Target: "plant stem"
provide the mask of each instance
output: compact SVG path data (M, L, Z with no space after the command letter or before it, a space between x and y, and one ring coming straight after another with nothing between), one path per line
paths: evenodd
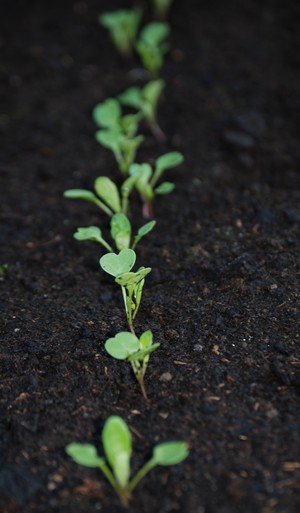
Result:
M143 216L145 219L149 219L153 218L153 209L152 202L150 201L145 201L143 204L143 208L142 213L143 211Z
M149 471L153 469L156 465L155 461L152 459L150 459L137 473L133 478L129 484L127 489L131 492L132 492L141 480Z
M165 133L163 131L155 120L149 120L149 127L152 133L158 142L163 143L165 143L167 138L166 137Z
M105 213L111 217L113 216L113 211L102 202L101 201L97 199L96 201L95 199L95 202L99 208L103 210Z

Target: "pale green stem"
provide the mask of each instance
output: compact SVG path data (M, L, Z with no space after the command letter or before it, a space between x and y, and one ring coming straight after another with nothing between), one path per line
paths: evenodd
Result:
M102 241L98 243L102 244L108 251L113 253L114 251L112 247L103 239L100 240Z
M127 489L131 492L132 492L138 484L148 472L152 470L156 465L155 460L151 459L141 468L133 478L129 484Z
M102 471L109 482L116 491L118 494L119 492L119 487L111 471L108 466L104 463L105 464L99 465L99 466Z
M95 205L96 203L98 207L102 209L105 213L111 217L114 215L113 211L107 207L104 203L97 199L97 201L95 198Z

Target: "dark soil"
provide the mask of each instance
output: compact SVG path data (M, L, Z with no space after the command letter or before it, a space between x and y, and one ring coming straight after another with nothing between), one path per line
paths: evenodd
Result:
M149 134L138 159L151 159L171 148L184 152L186 163L173 173L177 186L174 193L155 202L157 226L138 251L140 264L154 268L146 283L143 304L137 320L137 331L152 329L162 348L153 355L146 380L151 405L147 408L127 364L110 359L102 347L106 338L126 328L119 289L98 267L100 252L96 245L76 243L72 238L75 227L107 223L92 205L62 200L63 190L73 187L91 187L97 175L119 176L112 155L94 142L91 109L97 102L122 91L139 78L138 63L122 63L104 30L96 23L99 11L122 5L122 1L26 1L2 2L2 76L5 100L1 112L2 145L1 170L1 262L9 265L7 276L1 280L1 428L0 513L115 513L123 511L116 496L98 472L77 466L66 457L64 447L72 441L100 443L99 436L104 420L111 414L120 414L130 425L134 439L133 468L143 464L157 440L180 439L190 442L191 455L182 465L154 470L136 491L131 508L132 513L296 513L297 509L297 386L297 279L297 169L300 155L296 127L299 53L296 46L299 17L298 1L238 0L232 2L176 0L171 16L173 49L162 71L168 86L159 110L160 122L168 137L166 146L159 146ZM136 227L141 224L140 209L134 209ZM163 373L171 373L171 381L160 380Z

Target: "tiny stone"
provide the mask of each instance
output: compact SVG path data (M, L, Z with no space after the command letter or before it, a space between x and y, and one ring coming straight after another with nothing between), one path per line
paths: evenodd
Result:
M167 372L165 373L163 373L160 377L160 381L167 382L172 380L172 376L171 373Z
M195 344L193 348L194 352L195 351L201 352L203 350L204 346L200 344Z

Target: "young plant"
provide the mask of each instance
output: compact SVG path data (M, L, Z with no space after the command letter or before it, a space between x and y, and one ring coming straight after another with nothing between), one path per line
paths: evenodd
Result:
M167 23L159 22L153 22L145 26L141 31L139 39L136 44L136 49L144 67L149 73L152 78L156 78L164 62L164 56L169 49L169 45L165 41L170 32L170 27Z
M157 183L167 169L173 168L181 164L184 159L182 154L178 152L171 152L161 156L156 160L154 170L148 163L140 164L133 164L130 168L130 175L136 177L135 186L141 197L143 202L143 214L145 218L149 218L153 216L153 210L152 205L155 195L166 195L173 191L174 187L174 183L166 181L157 186Z
M167 16L169 12L173 0L152 0L155 16L160 19L165 19Z
M117 213L111 218L110 229L111 236L115 244L116 249L119 251L130 248L135 249L141 238L148 234L154 227L157 221L152 221L140 227L132 242L131 241L131 235L132 229L130 221L124 213ZM103 238L102 231L97 226L91 226L89 227L79 227L73 236L78 241L89 241L98 243L110 252L114 253L114 250L110 244Z
M100 261L100 265L103 270L114 277L117 284L120 285L122 292L127 320L130 331L135 334L133 326L133 323L138 311L140 305L145 278L151 271L151 268L140 267L136 272L131 271L136 261L136 253L131 249L122 249L118 254L112 253L108 253L101 257Z
M118 495L123 505L127 507L135 488L148 472L157 466L169 466L178 464L185 460L189 454L188 446L185 442L177 441L171 441L158 444L154 447L151 459L130 479L131 472L132 438L127 424L119 416L111 416L106 420L102 433L102 444L105 457L100 457L95 446L91 444L70 443L66 448L66 452L77 464L91 468L99 468L105 476Z
M96 179L94 183L94 187L96 194L86 189L70 189L64 192L64 197L70 199L81 200L91 202L97 206L109 216L111 217L116 213L122 212L127 215L129 204L129 197L134 187L137 177L131 176L124 181L121 187L121 191L119 192L117 185L108 177L101 176Z
M127 174L130 166L135 160L136 154L139 147L145 138L141 135L134 137L130 137L126 136L117 128L110 128L108 129L98 130L95 135L96 141L104 147L112 151L118 164L120 170L123 175Z
M133 9L129 10L121 9L111 12L107 12L99 16L99 20L100 24L109 30L111 38L121 55L128 57L131 56L133 47L136 37L141 18L141 13L140 9Z
M157 107L160 96L165 86L165 82L161 79L157 80L151 81L142 88L136 87L131 87L124 92L118 97L122 105L136 109L144 116L148 123L150 129L155 137L162 142L165 140L165 136L158 124L157 117Z
M131 332L119 332L114 338L110 338L106 341L105 346L106 351L113 357L119 360L125 360L131 363L132 369L139 384L144 398L147 400L147 396L144 383L144 378L151 353L157 349L160 345L159 343L154 343L152 332L149 330L142 334L139 338Z

